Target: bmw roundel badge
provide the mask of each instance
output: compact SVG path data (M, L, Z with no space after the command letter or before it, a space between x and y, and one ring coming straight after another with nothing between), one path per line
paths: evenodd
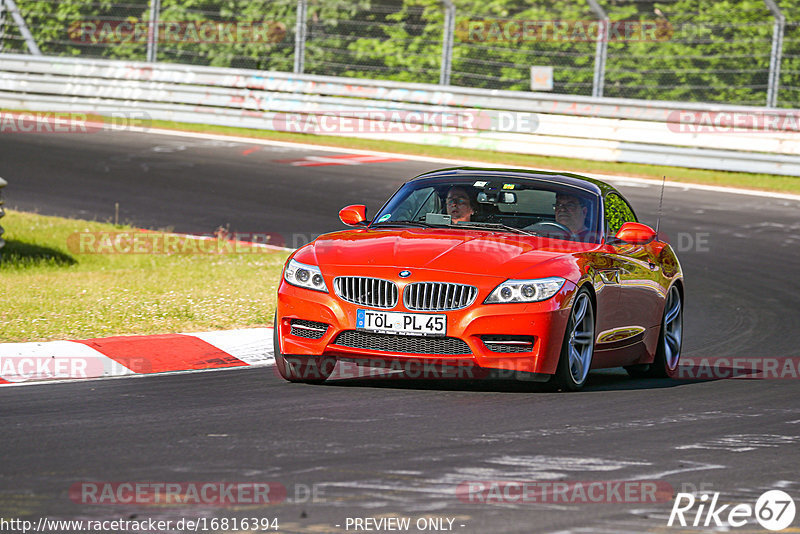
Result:
M404 270L400 272L399 275L402 278L406 278L410 276L411 274L412 273L408 270Z

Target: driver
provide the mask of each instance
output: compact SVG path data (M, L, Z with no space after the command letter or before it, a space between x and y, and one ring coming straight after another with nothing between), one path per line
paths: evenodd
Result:
M555 217L555 221L565 226L574 234L580 237L584 236L588 233L588 229L586 225L586 218L588 211L587 207L583 201L577 196L565 194L557 194L554 206Z
M451 223L466 222L470 222L472 216L475 212L475 208L471 199L466 189L461 186L453 186L448 191L446 199L446 206L447 212L451 217Z

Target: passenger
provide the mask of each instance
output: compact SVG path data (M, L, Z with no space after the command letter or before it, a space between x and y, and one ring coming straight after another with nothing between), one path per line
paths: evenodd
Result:
M471 217L475 212L475 205L465 187L459 186L453 186L448 190L446 201L446 209L451 218L452 223L463 222L467 222L471 221Z

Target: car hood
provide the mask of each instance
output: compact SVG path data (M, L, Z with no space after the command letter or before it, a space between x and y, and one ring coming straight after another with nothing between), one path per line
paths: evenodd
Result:
M592 248L584 244L508 233L440 229L409 229L375 230L359 229L328 234L321 236L308 246L298 251L296 259L301 262L313 263L323 268L327 265L365 268L374 267L394 267L402 269L420 268L477 275L499 276L509 278L517 276L543 264L567 262L574 265L573 253ZM563 269L553 266L553 272L539 274L545 276L559 275L567 277L567 272L575 269Z

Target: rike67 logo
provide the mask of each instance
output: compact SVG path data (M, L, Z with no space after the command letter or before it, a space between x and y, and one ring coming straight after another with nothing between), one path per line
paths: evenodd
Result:
M754 506L748 503L730 504L719 504L719 492L711 494L702 494L698 497L690 493L678 493L666 526L721 527L741 527L755 520L761 527L773 531L779 531L788 528L794 522L796 510L794 500L786 493L779 490L771 490L762 494L757 500Z

